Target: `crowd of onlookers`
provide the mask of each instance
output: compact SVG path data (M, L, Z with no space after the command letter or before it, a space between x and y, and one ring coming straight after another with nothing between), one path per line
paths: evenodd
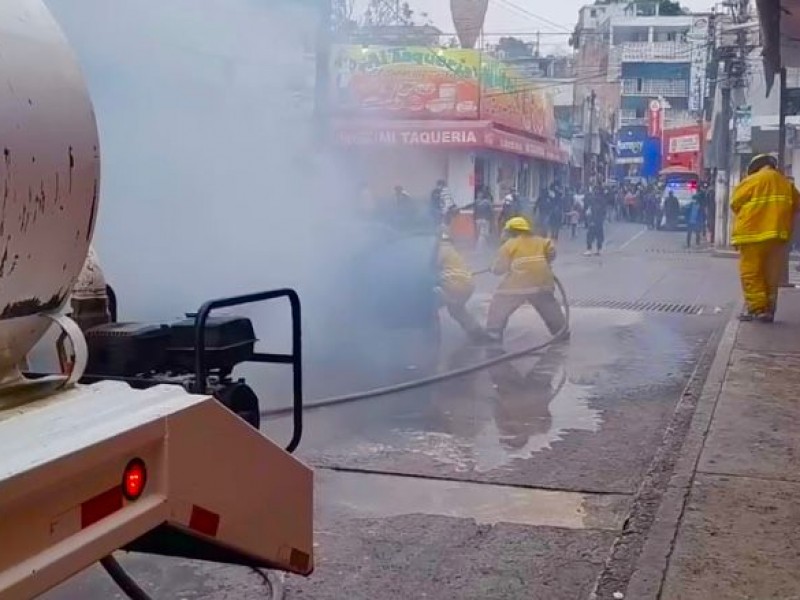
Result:
M600 253L604 240L604 224L613 221L624 221L644 224L650 229L675 229L680 225L685 225L687 230L686 246L707 241L713 242L715 206L713 192L707 185L700 185L693 191L691 202L682 204L673 191L657 183L609 184L569 187L556 182L541 188L535 198L525 197L512 188L506 189L498 200L486 186L479 187L472 203L459 208L445 180L438 180L426 201L414 200L401 184L394 187L394 202L381 202L378 210L375 201L371 203L371 211L380 213L383 218L401 224L417 224L424 222L438 226L448 225L462 209L471 209L474 220L474 236L479 243L495 244L500 240L504 225L513 217L522 216L529 220L538 234L557 240L564 232L573 239L577 237L579 228L585 228L587 236L587 253Z

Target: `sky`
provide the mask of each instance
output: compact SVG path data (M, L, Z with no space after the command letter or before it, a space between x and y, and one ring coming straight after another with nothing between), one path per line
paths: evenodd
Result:
M583 0L558 0L549 2L545 0L490 0L484 29L487 34L515 34L519 37L534 38L537 31L541 31L541 52L546 53L553 51L565 52L569 34L574 28L580 7L589 3ZM455 31L450 17L449 0L408 0L412 9L419 13L427 12L435 25L447 33ZM714 4L713 0L682 0L681 4L693 11L707 11ZM359 8L367 4L367 0L356 0ZM488 37L497 39L497 35Z

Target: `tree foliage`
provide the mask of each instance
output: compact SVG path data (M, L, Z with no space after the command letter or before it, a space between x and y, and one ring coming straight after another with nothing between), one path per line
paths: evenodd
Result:
M665 0L661 0L659 4L659 14L663 16L676 16L686 14L687 11L682 7L678 1Z
M339 32L346 32L351 31L357 28L357 23L355 19L355 0L333 0L332 5L332 16L333 30Z
M364 24L370 26L389 26L396 25L411 26L415 24L414 15L414 11L410 6L408 2L397 2L394 0L369 0L364 16Z
M533 49L532 45L521 40L515 37L500 37L498 44L498 50L504 53L505 57L510 59L528 57L533 56Z

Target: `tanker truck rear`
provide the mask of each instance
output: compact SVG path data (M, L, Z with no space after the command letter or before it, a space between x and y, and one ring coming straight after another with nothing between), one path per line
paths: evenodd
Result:
M301 435L300 303L293 290L276 290L207 303L187 320L161 327L109 323L83 332L64 312L89 250L99 204L100 152L93 109L78 64L43 0L4 0L0 5L0 70L4 80L0 86L2 165L2 213L0 217L0 554L0 599L33 598L119 549L204 559L308 575L312 569L312 471L291 455ZM288 449L281 448L258 431L258 411L248 387L230 377L231 368L243 360L291 364L295 374L295 432ZM265 300L288 300L293 310L293 349L289 355L256 353L254 336L246 319L216 318L210 314L218 308ZM53 373L28 373L26 357L52 327L58 330L63 369Z

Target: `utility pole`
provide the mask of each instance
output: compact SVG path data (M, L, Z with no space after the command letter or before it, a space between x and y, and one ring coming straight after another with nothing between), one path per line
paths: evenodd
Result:
M723 82L721 90L721 115L722 125L719 140L717 156L718 163L715 199L716 206L715 241L717 246L727 247L728 243L729 199L732 162L733 157L730 126L732 115L731 88L728 82Z
M731 183L733 169L739 169L736 151L736 139L732 138L730 130L733 113L733 101L732 90L744 88L748 69L747 59L750 50L747 38L747 28L741 26L749 21L748 8L748 0L738 0L737 4L730 4L731 23L736 27L735 44L728 43L725 30L721 32L719 44L717 50L722 59L724 66L719 71L722 104L720 113L722 122L718 156L718 167L716 192L717 220L715 228L715 244L720 247L728 247L730 238L730 205Z
M588 133L585 137L584 148L584 175L583 179L584 191L585 193L590 180L590 172L593 159L593 139L594 117L596 98L596 93L593 88L588 98L589 102L588 129Z
M779 169L785 173L786 161L786 123L787 101L787 76L786 67L781 67L779 74L780 78L779 101L779 132L778 161Z
M786 123L787 101L787 72L786 67L782 67L779 72L780 79L779 100L779 132L778 155L778 167L780 171L786 175ZM785 248L785 252L782 264L782 270L780 283L782 287L792 287L789 283L789 262L790 258L791 244L784 244Z

